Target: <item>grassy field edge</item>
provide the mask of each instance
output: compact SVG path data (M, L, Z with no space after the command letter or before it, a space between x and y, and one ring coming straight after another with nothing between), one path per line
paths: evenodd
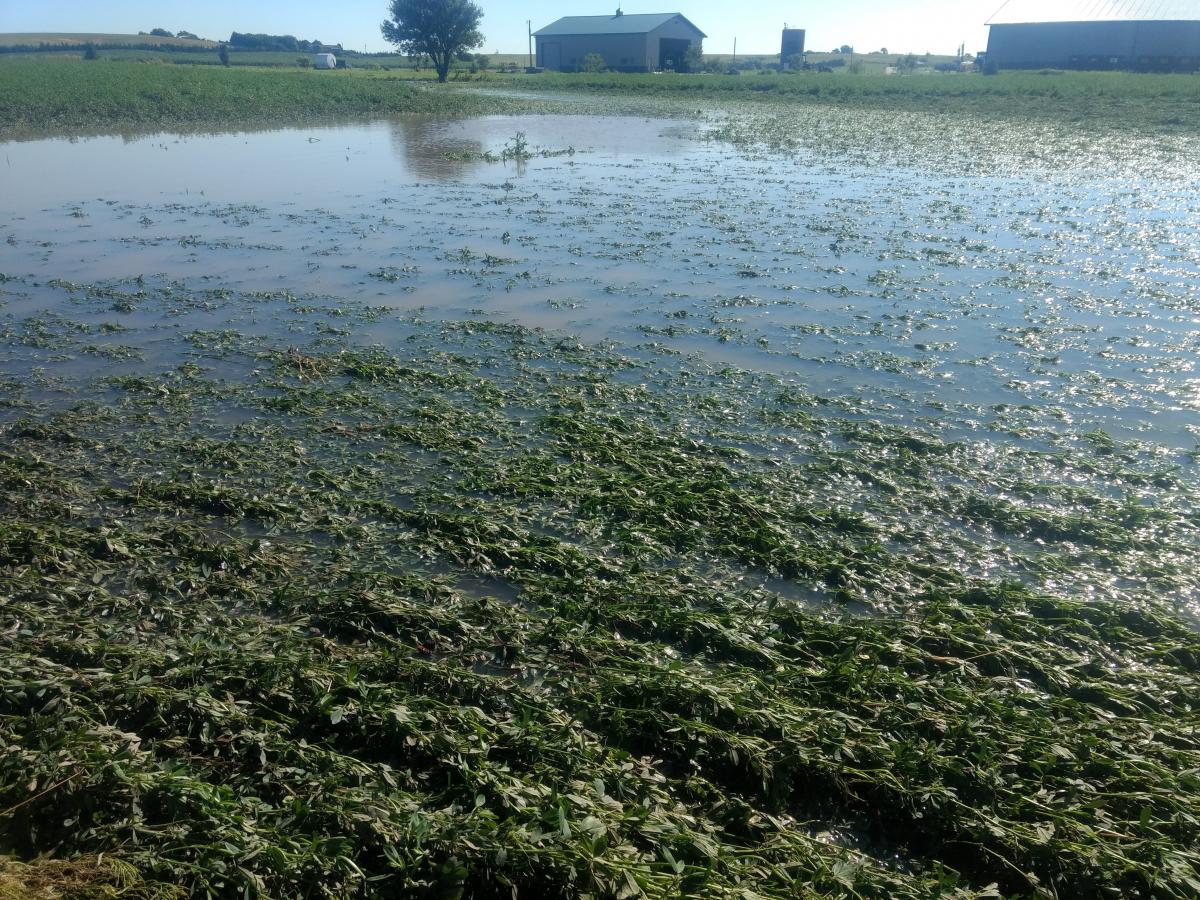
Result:
M0 139L97 127L173 128L199 125L284 124L326 119L418 113L477 114L517 106L519 101L465 94L355 73L170 66L107 62L97 64L72 61L50 62L17 60L4 63L0 87Z
M0 138L102 127L166 128L197 125L276 124L411 113L478 114L530 109L536 93L696 101L746 100L786 105L825 105L1056 120L1079 128L1200 130L1200 77L1101 73L1004 73L996 77L972 76L885 77L874 75L642 75L545 73L536 77L483 74L469 76L473 87L486 89L470 92L439 88L411 72L320 72L303 69L250 69L105 61L5 59L0 65ZM530 100L487 92L488 88L528 91Z

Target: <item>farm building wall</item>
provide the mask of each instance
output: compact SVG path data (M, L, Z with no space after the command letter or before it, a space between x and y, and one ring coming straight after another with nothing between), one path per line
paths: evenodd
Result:
M538 66L553 71L577 71L582 67L585 57L592 53L600 54L608 69L620 71L652 71L662 67L667 60L678 66L680 53L669 49L664 58L662 41L685 42L690 46L702 47L703 35L686 21L678 20L660 26L649 32L619 34L535 35ZM667 44L668 48L673 47L680 48L682 44Z
M698 48L702 47L703 35L699 32L688 22L678 19L663 25L649 33L647 50L650 67L655 70L664 66L664 60L660 52L663 40L674 41L687 41L690 45ZM672 59L673 64L679 65L680 60Z
M626 71L647 71L651 64L648 52L648 42L646 33L633 34L537 36L537 65L550 70L567 71L576 71L580 69L586 56L596 52L603 57L607 68Z
M1118 21L1011 24L991 25L986 59L1002 68L1126 69L1137 70L1200 71L1200 21L1148 21Z

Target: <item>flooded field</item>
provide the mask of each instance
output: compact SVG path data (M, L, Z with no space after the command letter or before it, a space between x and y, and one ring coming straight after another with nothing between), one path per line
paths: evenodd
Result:
M1178 451L1195 447L1200 378L1193 368L1200 339L1200 197L1173 179L1067 172L1016 177L935 177L917 169L830 163L807 155L751 160L703 138L708 128L687 122L549 116L444 122L411 120L343 128L228 135L34 142L8 145L2 185L10 216L3 259L6 274L38 283L7 292L10 330L31 315L61 308L65 282L89 285L113 279L168 277L172 282L216 281L226 289L340 297L434 318L481 317L636 345L650 339L675 352L792 377L816 392L888 397L899 422L932 415L943 426L972 431L1011 422L1059 435L1103 429L1118 440L1145 439ZM521 163L484 160L484 153L500 154L520 131L532 147L577 153Z
M793 896L799 885L824 896L1187 896L1200 889L1195 691L1200 650L1200 202L1194 149L1134 138L1109 165L1097 151L1047 162L1046 147L1070 137L1008 122L1004 146L894 139L894 116L857 112L853 154L846 120L827 108L802 121L811 136L779 140L780 120L751 115L419 119L259 132L40 140L0 144L0 632L1 736L14 751L0 763L0 843L20 854L107 852L191 893L494 896Z

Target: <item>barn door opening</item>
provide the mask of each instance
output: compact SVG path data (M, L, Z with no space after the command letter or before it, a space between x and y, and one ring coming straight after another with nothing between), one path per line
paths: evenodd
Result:
M691 41L686 39L676 39L660 38L659 59L660 68L678 71L688 71L687 53L691 46Z
M541 64L543 68L553 71L558 71L562 69L562 46L560 42L546 42L542 44L542 59Z

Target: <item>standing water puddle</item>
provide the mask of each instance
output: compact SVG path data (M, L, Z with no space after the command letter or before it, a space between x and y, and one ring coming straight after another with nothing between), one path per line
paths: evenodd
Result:
M644 365L755 373L838 415L837 428L803 410L759 410L757 433L707 433L750 457L825 466L828 454L878 453L878 466L904 468L914 441L967 442L972 456L929 476L959 515L942 530L900 540L968 571L1036 579L1042 588L1121 596L1131 575L1109 562L1086 575L1075 552L1070 575L1043 572L1045 542L1067 539L1104 504L1188 507L1200 425L1200 198L1169 177L1094 174L1069 168L1019 177L950 174L801 153L762 158L707 139L701 123L639 117L531 116L455 120L419 119L250 133L47 140L6 144L0 187L9 216L0 231L2 374L18 379L27 401L69 405L88 378L124 377L201 358L231 380L249 377L234 361L240 348L394 346L414 337L410 324L448 322L539 329L635 354ZM705 386L676 381L667 388L683 402L681 428L700 428L705 403L741 428L746 418ZM832 479L829 496L857 513L904 519L902 504L841 494ZM1081 451L1105 456L1079 471L1061 461ZM1047 509L1063 502L1078 523L1043 521ZM1174 603L1191 604L1195 585L1174 582ZM644 389L646 375L618 375L623 391ZM1001 531L1001 542L981 546L980 524ZM226 408L222 422L253 421L254 413ZM1012 477L979 476L1003 457ZM1149 466L1131 486L1119 466ZM513 378L504 362L489 377ZM1067 484L1030 488L1039 478ZM814 463L813 434L824 442Z
M286 288L294 293L339 296L441 318L481 317L569 331L586 340L652 342L711 361L789 376L819 393L880 395L900 404L899 422L932 414L971 430L1020 412L1021 426L1091 428L1183 449L1195 445L1200 382L1194 368L1200 341L1200 198L1169 180L1055 174L1024 178L966 178L797 158L764 162L701 139L701 125L652 119L547 116L449 121L411 119L340 127L229 134L35 141L5 144L0 179L6 222L0 229L0 272L24 282L8 289L7 320L60 308L63 295L49 281L86 283L166 273L174 280L247 291ZM532 151L576 151L546 158L498 161L520 132Z

